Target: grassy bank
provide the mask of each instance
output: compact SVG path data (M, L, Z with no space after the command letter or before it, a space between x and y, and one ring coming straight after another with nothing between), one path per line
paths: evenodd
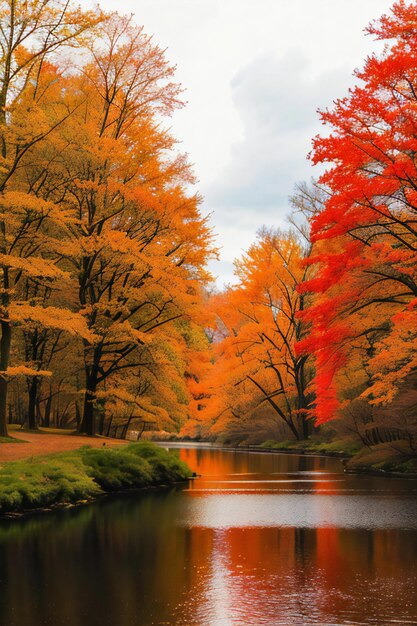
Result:
M411 450L408 442L399 440L391 443L384 443L369 447L364 447L346 463L346 470L350 472L369 472L399 474L407 475L417 477L417 454Z
M290 441L276 442L270 439L259 446L264 449L293 452L303 452L324 454L330 456L338 456L346 459L345 468L347 472L363 472L394 473L417 476L417 454L411 450L408 441L399 441L367 447L348 437L328 442L324 442L314 439L302 441Z
M112 449L84 447L73 451L28 459L4 463L0 468L0 515L51 507L56 505L94 499L104 494L129 489L172 484L185 480L192 475L191 469L173 454L151 443L143 442Z
M317 453L326 454L343 457L350 457L358 453L363 447L361 444L349 438L345 438L332 441L322 441L312 438L311 439L300 441L289 440L280 442L269 440L263 443L260 447L266 449L272 449L286 451L295 451Z

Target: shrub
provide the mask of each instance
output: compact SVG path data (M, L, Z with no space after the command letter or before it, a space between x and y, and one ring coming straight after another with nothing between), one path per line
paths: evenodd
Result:
M46 507L60 503L71 503L96 497L106 492L112 492L129 488L136 488L161 484L169 484L188 479L192 474L191 470L173 454L151 443L146 442L110 449L94 449L87 446L71 452L63 453L6 463L0 468L0 514L22 510Z
M18 461L8 463L0 469L0 512L3 513L25 509L45 507L62 502L73 502L83 499L94 497L101 493L101 489L85 471L84 464L80 458L64 456L60 458L55 454L52 458L45 457L32 460Z
M128 446L127 449L96 449L90 448L81 452L83 461L87 469L88 473L101 488L105 491L116 491L122 489L147 486L153 482L153 473L150 465L145 459L128 451Z
M156 483L172 483L181 480L185 480L191 477L192 473L188 466L178 458L175 454L170 452L159 446L154 445L149 442L144 442L140 443L134 443L127 446L127 451L146 459L152 468L153 478Z

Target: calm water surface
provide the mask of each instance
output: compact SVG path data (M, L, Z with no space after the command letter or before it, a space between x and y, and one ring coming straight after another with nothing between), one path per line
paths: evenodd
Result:
M163 625L216 626L398 625L417 624L417 482L412 480L344 475L339 460L311 457L249 453L184 447L176 452L201 476L183 488L157 494L123 497L81 509L0 524L0 626L134 626Z

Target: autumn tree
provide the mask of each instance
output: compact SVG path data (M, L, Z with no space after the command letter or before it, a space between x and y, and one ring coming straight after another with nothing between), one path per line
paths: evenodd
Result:
M28 424L36 426L35 409L39 412L43 377L53 375L45 413L49 418L50 400L60 390L60 367L58 355L71 349L75 364L81 356L84 367L84 403L79 429L92 435L107 405L117 406L116 385L126 386L126 407L141 397L141 408L155 406L145 394L156 386L148 381L157 374L168 379L176 358L166 357L165 327L182 319L191 323L201 309L203 284L210 278L204 264L213 251L211 232L199 209L200 197L187 191L193 177L185 157L175 152L175 141L160 122L180 104L180 87L172 81L174 70L167 62L163 51L129 18L73 11L67 3L47 1L40 3L4 3L5 26L2 31L4 116L1 123L3 154L0 206L1 212L3 290L1 359L0 415L3 434L6 430L6 391L9 378L18 374L28 379ZM62 52L66 46L82 47L70 69ZM11 351L11 328L23 325L16 335L13 368L9 363ZM166 406L181 395L167 393Z
M330 164L319 182L330 192L324 210L313 218L311 228L315 250L310 261L316 267L316 275L302 287L302 293L315 293L314 303L304 315L304 321L312 326L311 335L300 344L301 350L314 355L317 372L315 383L317 399L315 413L320 423L334 418L344 396L342 379L347 368L360 357L361 369L365 374L360 394L374 405L392 402L400 387L416 370L417 222L416 117L417 109L417 4L400 1L395 3L390 13L368 26L367 33L388 43L382 55L370 55L362 69L356 73L359 84L344 98L336 102L333 109L322 112L322 119L331 131L329 135L315 138L312 156L313 162Z
M151 335L147 344L143 349L143 364L140 368L133 367L122 370L105 380L97 392L98 403L103 402L103 410L98 415L97 431L124 437L131 431L141 434L142 430L151 430L176 432L193 417L194 409L193 389L190 383L190 370L194 371L192 366L195 350L199 348L200 357L207 352L201 348L201 342L205 346L203 329L197 324L181 318L171 324L162 326L157 333Z
M8 381L13 372L9 366L13 326L33 318L46 320L48 315L36 305L19 302L18 283L23 279L47 283L63 276L51 257L45 254L47 238L45 230L50 224L62 221L59 207L41 200L29 193L26 186L21 187L17 180L24 170L24 163L31 149L46 139L72 112L64 106L54 106L49 90L56 82L57 74L48 67L49 58L65 46L75 47L91 28L102 19L102 15L84 12L58 0L31 1L5 0L0 3L0 73L1 77L0 100L0 225L1 309L0 375L0 434L7 435L6 414Z
M78 282L76 309L83 315L88 327L96 338L94 344L84 341L85 397L81 430L89 434L94 432L98 396L125 370L132 371L148 367L150 357L147 348L153 341L150 335L167 324L184 317L190 317L200 306L201 285L209 278L204 266L207 258L212 254L211 233L199 210L199 197L188 193L184 187L194 180L185 159L174 151L175 141L161 126L160 117L171 113L180 103L179 99L180 88L170 80L174 70L165 60L163 51L129 19L113 15L101 28L100 35L89 50L89 57L81 72L68 78L65 88L73 113L57 133L59 139L40 193L50 201L58 202L70 217L68 227L72 238L60 248L60 267L65 267Z
M297 354L295 347L305 333L297 314L303 310L305 296L298 292L297 287L304 279L308 270L302 263L304 254L303 247L295 234L264 229L259 234L258 240L235 265L239 283L216 298L214 304L219 320L219 330L224 336L216 348L218 355L218 371L213 371L213 377L217 384L217 394L208 410L215 410L219 416L239 419L261 407L268 407L271 414L288 428L287 433L298 439L304 439L309 433L307 413L311 398L308 389L310 374L306 355Z
M214 369L213 340L211 329L214 325L214 309L208 305L213 294L207 294L205 299L204 316L199 318L197 323L183 325L183 332L186 342L185 367L184 376L189 400L188 405L187 418L181 425L180 435L184 437L197 438L208 438L210 434L210 428L213 422L208 417L206 410L208 404L213 402L212 393L209 382Z

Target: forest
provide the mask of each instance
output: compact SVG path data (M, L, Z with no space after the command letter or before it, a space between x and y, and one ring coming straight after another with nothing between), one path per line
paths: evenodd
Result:
M372 454L372 464L399 457L405 469L417 466L417 5L399 0L388 14L368 25L367 35L386 44L382 52L369 56L354 76L350 92L320 114L325 130L312 139L311 162L325 167L318 179L299 183L289 199L287 228L278 229L266 224L254 236L252 244L235 263L235 283L218 289L206 264L219 256L215 233L198 192L192 168L168 128L169 117L184 104L184 95L164 52L133 18L96 10L87 12L60 0L1 1L0 6L1 85L0 94L0 436L6 441L16 427L28 430L53 428L118 438L145 436L214 441L236 446L259 445L280 448L319 446L328 450Z

